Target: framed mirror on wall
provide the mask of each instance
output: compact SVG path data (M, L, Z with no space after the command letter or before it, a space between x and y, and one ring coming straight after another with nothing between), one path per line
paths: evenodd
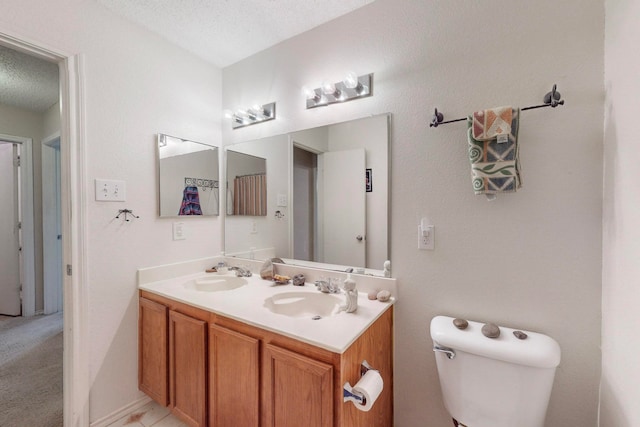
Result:
M219 214L219 169L218 148L214 146L164 134L157 135L158 181L159 217L215 216Z
M229 213L225 221L225 253L230 256L257 259L279 257L292 264L309 265L340 270L365 268L376 273L382 270L384 262L390 258L389 243L389 132L390 113L231 145L225 148L227 159L227 184L232 188L234 158L238 152L264 160L266 176L266 216L240 216ZM228 190L227 205L234 199Z

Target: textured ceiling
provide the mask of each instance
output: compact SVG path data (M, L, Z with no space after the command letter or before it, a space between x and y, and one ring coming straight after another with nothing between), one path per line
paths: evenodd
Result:
M8 105L39 113L44 112L58 101L59 87L58 68L57 64L48 62L8 48L0 45L0 104Z
M116 13L160 35L187 50L222 68L225 67L285 40L370 3L375 0L181 0L95 0Z
M179 46L222 68L234 63L285 40L368 4L375 0L154 0L94 0L115 13L158 34ZM57 102L59 94L58 65L0 46L0 103L36 112L44 112Z

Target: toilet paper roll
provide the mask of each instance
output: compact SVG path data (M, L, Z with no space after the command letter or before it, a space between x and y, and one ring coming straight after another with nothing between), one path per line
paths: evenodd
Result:
M365 405L355 404L356 408L362 411L369 411L383 390L384 385L383 380L378 371L374 370L368 370L354 386L353 391L361 394L365 397L366 401Z

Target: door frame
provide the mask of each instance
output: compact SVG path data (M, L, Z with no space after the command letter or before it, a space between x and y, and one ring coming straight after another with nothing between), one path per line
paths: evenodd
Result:
M63 372L63 397L64 427L83 427L89 425L89 353L87 303L88 304L86 243L87 229L87 190L84 185L86 175L85 168L84 67L84 59L82 54L71 54L17 34L1 31L0 35L0 44L50 62L57 63L59 67L60 90L61 146L61 186L63 253L63 263L68 267L63 282L64 305Z
M0 134L0 140L20 145L20 184L21 188L20 201L21 217L20 215L22 237L21 242L22 252L21 283L22 287L21 296L21 300L22 316L31 316L35 315L35 243L34 220L34 200L32 139L25 137L4 134Z

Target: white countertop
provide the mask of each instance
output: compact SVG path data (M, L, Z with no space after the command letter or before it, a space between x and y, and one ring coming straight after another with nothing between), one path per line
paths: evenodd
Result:
M185 284L195 279L219 277L219 273L207 273L201 272L148 282L141 281L138 289L143 290L208 311L277 333L341 354L379 317L393 304L394 300L384 303L374 300L369 300L366 293L360 292L358 296L358 310L354 313L341 312L314 321L311 317L291 317L275 313L264 307L265 300L277 294L287 292L307 292L329 297L338 297L342 305L345 300L345 294L321 294L313 283L307 283L303 286L277 285L272 282L261 279L258 273L247 279L248 284L232 290L211 292L199 291ZM354 277L357 285L359 277ZM234 273L225 273L232 276Z

